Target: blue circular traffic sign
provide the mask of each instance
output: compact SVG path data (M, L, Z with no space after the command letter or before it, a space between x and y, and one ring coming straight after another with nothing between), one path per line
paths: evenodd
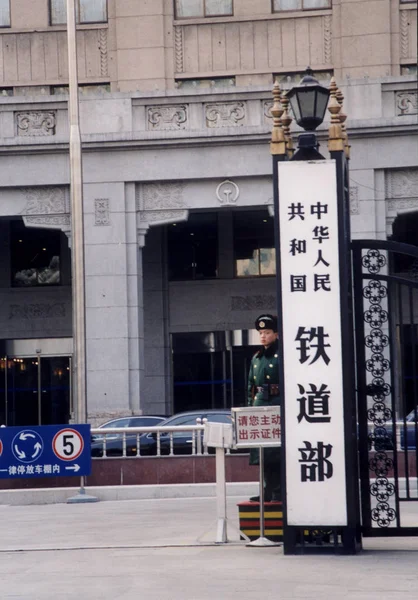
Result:
M39 459L43 452L44 446L42 437L36 432L32 430L22 430L13 437L12 444L12 452L14 456L19 462L26 463L32 463Z

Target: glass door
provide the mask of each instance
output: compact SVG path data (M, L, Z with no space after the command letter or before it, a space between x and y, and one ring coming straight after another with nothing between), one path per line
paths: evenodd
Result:
M0 425L15 426L65 424L69 422L70 412L71 383L70 357L13 357L7 356L0 359Z

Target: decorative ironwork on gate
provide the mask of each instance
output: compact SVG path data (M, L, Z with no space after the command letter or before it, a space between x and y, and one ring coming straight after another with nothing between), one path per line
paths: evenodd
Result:
M418 255L418 248L397 242L366 240L352 241L353 257L358 408L358 422L363 533L367 535L418 535L418 527L402 527L401 501L418 500L417 484L418 443L417 418L413 424L415 434L413 443L407 415L412 405L417 415L418 393L418 366L415 360L416 344L416 328L418 324L418 284L406 271L405 264L416 262ZM405 358L406 331L413 347L414 360L408 362ZM413 397L407 393L405 381L410 376L413 380Z

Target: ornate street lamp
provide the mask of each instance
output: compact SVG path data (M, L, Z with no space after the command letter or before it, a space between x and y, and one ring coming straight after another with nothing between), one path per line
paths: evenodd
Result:
M329 90L321 85L313 76L313 71L308 67L303 78L298 86L291 89L286 95L289 100L296 121L305 131L312 132L323 122L330 94ZM301 134L298 140L298 150L292 160L301 160L318 159L323 158L316 149L319 147L315 133Z
M303 78L298 86L291 89L287 94L296 122L306 131L314 131L323 121L329 98L330 93L328 89L320 85L318 81L313 76L313 71L308 67Z

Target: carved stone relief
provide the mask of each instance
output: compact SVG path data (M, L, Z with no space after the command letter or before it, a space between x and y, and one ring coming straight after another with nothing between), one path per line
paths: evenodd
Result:
M108 226L111 224L110 219L110 214L109 199L95 199L95 226Z
M324 18L324 61L327 65L332 63L332 15L326 15Z
M149 130L173 130L186 129L188 117L188 109L187 105L165 105L161 106L147 107L147 125Z
M261 310L276 310L276 299L274 295L255 295L253 296L232 296L231 301L231 310L236 311Z
M15 116L18 136L51 136L55 135L56 119L56 115L55 111L30 111L26 112L19 112L15 113Z
M400 40L401 58L407 58L409 54L409 21L408 17L409 15L407 10L402 10L400 14Z
M223 103L214 103L205 105L206 124L208 128L230 127L241 126L245 124L246 116L246 106L244 102L225 102Z
M99 41L100 63L100 72L101 76L108 76L108 45L107 30L102 28L99 32Z
M235 205L238 199L240 191L238 185L232 181L226 180L218 185L216 189L216 196L220 204L225 206L228 205Z
M265 123L270 125L272 124L272 120L273 118L271 113L271 109L273 106L273 102L271 101L264 101L263 104L263 111L264 121Z
M175 59L176 73L182 73L184 69L183 42L183 27L175 27L174 30Z
M37 187L35 188L25 188L22 190L26 200L26 205L22 212L25 215L44 215L66 213L66 204L65 189L58 187Z
M418 92L413 90L409 91L401 92L396 92L396 116L410 115L414 115L418 114Z
M390 199L393 198L418 198L418 168L410 168L408 169L404 169L387 171L385 175L386 193L386 198Z
M354 186L355 187L350 187L350 214L352 215L356 215L360 214L360 209L359 198L358 187Z
M137 186L136 193L137 210L145 210L178 209L186 206L184 196L185 184L180 181L176 182L171 182L144 184L141 186Z
M24 319L57 318L57 317L61 318L66 316L66 308L64 303L56 303L52 304L14 304L10 305L9 320L20 319Z

